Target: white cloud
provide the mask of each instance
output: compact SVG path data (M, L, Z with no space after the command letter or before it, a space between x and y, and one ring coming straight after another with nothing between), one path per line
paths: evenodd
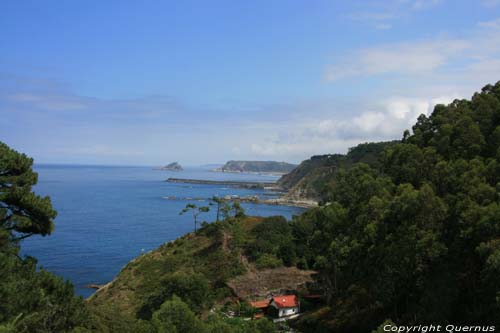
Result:
M349 147L355 146L358 142L354 140L343 140L339 139L329 140L324 140L320 138L311 138L310 140L304 141L290 142L270 141L263 143L251 145L251 152L258 158L265 158L282 159L294 162L299 162L313 155L324 154L335 152L344 152Z
M415 10L420 10L430 8L435 6L443 2L442 0L414 0L412 1L403 1L410 3L412 9L413 8Z
M420 114L429 115L436 104L447 104L460 97L457 93L426 99L422 98L394 97L373 105L370 110L349 118L337 119L324 119L317 121L303 121L300 126L294 125L260 142L253 142L250 147L253 154L264 157L269 156L294 158L298 160L312 155L343 152L349 148L362 142L371 141L391 140L401 138L404 130L410 129Z
M394 14L389 12L357 12L349 15L348 17L353 20L366 22L367 21L384 21L389 20L395 18Z
M494 20L478 22L476 27L460 38L455 38L448 36L443 36L433 39L408 41L397 43L376 45L372 47L353 50L336 56L331 64L325 66L325 77L327 81L336 81L347 78L362 77L369 77L381 75L391 75L389 79L404 78L414 81L418 79L421 86L433 86L439 81L449 85L456 85L466 86L472 84L483 84L489 82L496 82L500 77L497 63L500 58L500 17Z
M26 103L32 105L36 105L42 109L53 110L73 110L84 109L87 107L87 103L81 98L75 96L55 95L44 94L22 93L16 93L7 97L12 101L22 103Z
M392 28L394 22L403 18L433 7L443 2L442 0L393 0L378 3L376 2L368 3L370 4L364 7L371 7L372 9L352 13L346 16L352 20L361 22L372 26L378 29L382 29L384 30Z
M442 96L430 99L416 98L396 97L388 99L372 107L372 110L364 112L351 118L338 121L326 120L320 121L315 128L317 133L334 135L341 138L357 138L361 140L368 139L371 137L383 138L387 139L400 137L404 130L412 126L420 114L430 114L434 106L439 103L449 103L459 96L457 94L453 96Z
M381 30L387 30L392 28L392 25L387 23L382 23L375 25L375 28Z
M469 48L468 41L458 40L436 40L411 42L383 45L356 51L340 60L335 64L328 66L326 72L326 79L330 81L356 76L365 76L392 73L405 74L415 74L434 70L446 64L454 56Z
M59 154L74 154L93 157L98 156L103 156L116 158L117 157L143 157L145 154L141 151L135 151L127 147L123 147L119 148L115 147L105 144L97 143L92 145L74 146L70 148L61 148L53 150Z
M498 19L487 21L482 21L478 23L479 26L485 28L487 28L500 29L500 18L496 18Z
M350 77L364 77L385 75L384 80L376 78L381 87L371 88L372 95L353 101L349 104L343 104L338 99L327 102L332 111L324 110L328 107L318 105L298 107L298 113L305 117L308 111L311 117L297 119L279 128L274 124L261 131L258 136L254 135L242 150L255 158L270 157L299 161L312 155L345 152L348 148L363 142L392 140L401 138L404 130L411 129L420 114L430 114L436 104L448 104L455 99L466 98L486 84L495 82L500 79L500 30L491 22L458 38L443 36L434 39L382 45L353 51L343 55L327 69L327 79L338 80Z
M240 155L241 154L241 150L240 147L232 147L231 150L232 154L236 155Z

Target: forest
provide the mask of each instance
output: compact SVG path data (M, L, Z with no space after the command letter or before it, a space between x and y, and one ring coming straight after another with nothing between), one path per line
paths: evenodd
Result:
M375 168L364 164L356 164L348 169L339 170L329 188L328 201L323 207L312 209L295 219L292 224L298 256L304 259L308 266L319 270L330 310L321 317L333 331L367 332L375 328L387 319L400 325L439 323L500 325L500 205L500 83L486 86L469 100L456 100L448 105L437 105L430 116L421 115L411 131L405 131L402 141L390 146L381 153L379 166ZM320 319L312 316L310 324Z

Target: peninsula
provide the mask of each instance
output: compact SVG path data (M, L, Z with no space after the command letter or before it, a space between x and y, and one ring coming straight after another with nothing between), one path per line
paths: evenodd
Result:
M280 174L285 174L291 172L297 165L285 162L269 161L241 161L231 160L219 168L213 170L215 171L222 172L245 173L257 173Z

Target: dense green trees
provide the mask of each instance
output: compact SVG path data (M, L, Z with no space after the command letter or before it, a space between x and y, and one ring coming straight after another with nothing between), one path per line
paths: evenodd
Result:
M203 274L192 272L188 273L180 272L176 272L161 279L160 285L147 299L140 312L141 318L150 319L153 312L159 309L163 302L175 295L187 303L190 309L199 314L202 310L211 305L211 297L209 281Z
M346 170L339 171L331 182L326 205L309 211L294 220L292 225L297 254L306 266L318 269L329 305L334 309L332 327L339 330L365 332L377 328L384 320L389 318L398 324L447 323L500 325L500 281L500 160L500 83L487 86L469 100L457 100L447 106L438 105L429 117L421 115L413 128L413 134L405 133L402 142L388 146L380 156L378 165L359 164Z
M248 242L247 252L251 258L257 261L257 265L262 268L267 267L275 267L283 264L290 266L296 264L295 247L293 243L292 230L287 220L281 216L272 216L266 218L252 230L251 236L253 240Z
M157 333L250 333L274 333L275 329L273 323L265 319L254 321L246 321L239 318L234 318L230 319L221 317L216 315L211 315L205 322L200 320L191 310L192 309L179 298L175 296L164 302L159 309L153 315L152 323Z
M171 300L165 301L157 311L153 314L152 323L156 328L158 333L195 333L202 332L203 327L201 322L190 309L188 305L183 302L177 297L174 296Z
M37 175L32 169L33 160L11 149L5 144L0 142L0 324L0 331L11 332L68 332L79 327L90 326L90 316L85 307L81 298L75 296L72 285L46 271L37 269L35 258L19 258L19 252L20 240L33 235L48 235L54 230L53 220L56 214L48 197L41 197L32 192L32 187L37 181Z
M73 290L73 286L50 273L43 270L36 271L36 260L29 258L22 260L9 254L0 253L0 274L1 278L0 287L0 323L12 323L17 332L67 332L78 326L87 326L89 322L89 315L83 303L82 299L75 296Z

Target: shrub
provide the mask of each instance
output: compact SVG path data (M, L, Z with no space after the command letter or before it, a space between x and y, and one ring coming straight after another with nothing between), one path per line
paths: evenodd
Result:
M282 261L274 256L270 254L263 254L257 259L256 263L256 267L259 269L271 268L275 268L283 265Z

